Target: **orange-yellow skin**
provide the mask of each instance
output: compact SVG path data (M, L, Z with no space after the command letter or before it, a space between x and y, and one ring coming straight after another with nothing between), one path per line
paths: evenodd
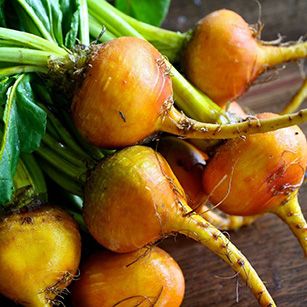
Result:
M307 43L305 42L294 44L287 46L274 46L266 45L257 38L258 33L249 26L241 16L230 10L223 9L214 12L199 21L187 46L183 58L183 64L186 74L190 81L209 96L214 101L221 106L224 106L227 102L235 99L244 93L253 81L262 73L269 68L279 64L307 57Z
M0 223L0 293L24 306L38 307L39 306L52 306L51 301L55 299L57 289L59 294L70 283L78 268L81 250L80 235L75 222L67 213L59 209L51 207L41 207L43 208L25 213L16 213L4 218Z
M139 306L143 307L148 306L163 306L173 307L180 306L183 299L185 286L183 274L180 268L173 258L160 248L153 246L150 250L146 249L142 249L135 252L123 254L117 254L105 251L97 253L89 257L81 268L81 278L74 285L72 292L72 297L73 305L77 307L100 307L119 306Z
M163 137L159 142L157 149L167 161L179 182L182 186L187 197L189 206L204 218L219 229L230 230L238 229L253 222L254 218L250 218L238 216L233 216L221 215L215 210L209 209L207 201L208 197L203 188L202 177L208 156L190 143L175 137ZM232 113L236 113L241 110L243 111L237 103Z
M83 214L86 224L90 232L97 241L112 251L121 252L130 252L136 250L160 239L163 235L168 234L175 229L172 223L176 223L179 211L178 200L181 198L186 202L182 188L163 157L149 148L141 146L133 146L120 151L97 166L90 177L85 188L85 198Z
M211 202L214 204L220 203L218 208L229 214L245 216L259 214L272 210L288 199L289 195L299 187L303 180L307 161L307 150L306 139L303 133L298 126L292 126L271 132L260 134L250 135L245 138L239 138L227 141L224 145L220 146L213 158L209 162L205 169L203 179L203 184L205 191L210 197ZM269 113L265 113L258 116L260 118L268 118L275 115Z
M223 234L197 214L191 214L192 210L187 204L183 190L164 158L152 149L144 146L132 146L119 151L96 167L88 180L85 188L84 219L91 235L101 244L113 251L124 253L134 251L144 246L151 245L156 241L172 233L182 233L198 241L216 254L232 267L242 278L251 289L262 306L275 306L273 300L260 279L248 261Z
M241 95L260 72L263 68L258 61L258 45L253 32L241 16L229 10L224 9L213 12L198 22L191 39L187 45L185 52L183 63L187 77L200 89L208 95L214 101L221 106Z
M187 197L189 206L197 211L202 212L209 209L206 206L206 210L200 206L205 200L207 196L203 188L202 180L204 167L209 156L189 142L173 136L166 136L168 137L161 138L158 144L157 149L167 161L179 182L182 186ZM245 118L247 115L237 102L231 102L228 106L227 111L232 113L240 117Z
M122 37L101 45L91 62L84 80L80 88L74 96L72 107L72 113L75 124L82 135L90 142L97 146L104 147L119 147L136 144L154 133L157 129L157 123L163 109L163 103L172 96L172 87L171 80L166 72L167 68L160 53L149 43L142 39L130 37Z
M208 157L205 153L199 150L193 145L185 141L175 137L165 137L160 140L157 149L167 161L179 182L182 186L186 194L189 206L193 209L197 208L205 200L206 196L203 190L202 181L202 173Z

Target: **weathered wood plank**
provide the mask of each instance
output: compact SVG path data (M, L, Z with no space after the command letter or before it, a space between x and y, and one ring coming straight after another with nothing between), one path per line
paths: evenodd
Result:
M164 25L168 28L181 31L185 31L193 27L196 22L201 18L212 11L223 8L231 9L242 15L251 25L258 21L259 11L256 1L238 0L234 0L230 1L226 0L173 0L167 20ZM307 0L258 0L261 4L261 20L265 26L263 33L263 38L268 40L275 39L277 34L280 33L286 36L288 40L294 40L307 33Z

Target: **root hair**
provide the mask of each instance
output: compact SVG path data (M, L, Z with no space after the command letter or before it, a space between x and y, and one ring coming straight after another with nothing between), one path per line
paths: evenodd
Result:
M52 305L53 306L61 306L61 305L65 307L65 305L62 300L64 300L64 296L62 295L67 295L71 292L65 287L77 276L68 271L65 271L59 279L52 284L40 292L44 293L46 302Z
M262 21L262 6L259 0L254 0L258 7L258 18L257 23L249 26L252 32L254 37L259 40L261 40L261 36L264 26L263 22Z
M148 255L150 255L152 249L152 245L148 245L143 248L145 249L143 253L136 258L136 259L126 265L127 268L139 261L139 260L144 258Z
M141 305L145 302L147 302L149 303L151 307L154 307L159 299L163 291L163 285L157 295L158 296L152 296L136 295L125 298L111 306L114 307L115 307L127 302L127 301L135 299L140 299L140 301L134 305L136 307Z
M169 59L165 56L163 54L160 58L156 59L156 62L159 68L163 75L167 77L171 77L171 71L172 67L168 60Z

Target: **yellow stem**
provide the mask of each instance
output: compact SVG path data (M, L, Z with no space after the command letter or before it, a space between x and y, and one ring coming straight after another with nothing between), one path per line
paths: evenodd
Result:
M192 214L191 216L182 218L176 226L175 230L199 242L208 248L232 267L232 268L245 282L248 287L249 287L261 306L271 307L276 306L264 284L252 266L247 259L230 241L227 237L200 216L196 214Z
M249 117L241 122L233 124L218 124L202 123L189 118L175 109L173 106L166 115L162 115L157 128L158 130L189 138L204 139L229 139L250 134L263 133L294 125L300 124L307 121L307 109L303 109L296 113L282 115L266 119L258 119L254 117Z
M289 201L279 206L271 212L279 216L289 227L298 240L300 244L303 249L305 255L307 258L307 224L300 207L296 193Z
M294 112L297 110L307 97L307 78L305 78L301 86L297 92L293 97L290 102L286 105L281 113L282 114L284 114Z
M293 61L303 58L307 58L307 42L302 42L287 46L277 46L259 45L260 50L259 54L261 54L260 61L263 64L264 68L272 67L286 62Z
M242 227L245 226L247 226L253 223L258 217L259 216L233 216L229 215L231 216L227 216L226 220L228 221L226 225L224 227L225 230L237 230Z
M231 231L240 229L241 227L246 226L251 224L256 220L258 216L240 216L226 215L221 215L204 206L199 212L197 209L197 213L205 219L216 227L221 230Z

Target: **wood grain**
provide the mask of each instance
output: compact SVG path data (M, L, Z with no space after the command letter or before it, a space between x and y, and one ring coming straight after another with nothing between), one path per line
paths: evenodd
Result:
M168 17L164 25L167 28L179 31L186 31L193 27L197 21L209 13L215 10L225 8L230 9L235 11L245 18L249 24L256 24L259 18L259 8L256 0L251 1L241 0L173 0ZM307 0L258 0L261 5L261 20L264 25L264 29L262 33L263 39L270 40L275 39L279 33L286 37L287 40L296 40L301 36L307 33Z

